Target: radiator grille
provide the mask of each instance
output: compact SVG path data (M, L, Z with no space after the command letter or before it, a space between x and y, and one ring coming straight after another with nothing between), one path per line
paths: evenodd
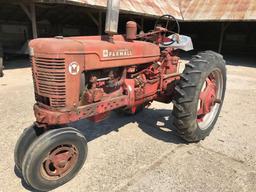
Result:
M36 99L40 99L36 101L49 105L53 107L64 107L66 103L65 96L66 96L65 75L65 59L59 58L48 58L36 57L34 58L35 70L33 76L35 82L34 84L37 89L38 93L37 94ZM49 102L44 102L47 101Z

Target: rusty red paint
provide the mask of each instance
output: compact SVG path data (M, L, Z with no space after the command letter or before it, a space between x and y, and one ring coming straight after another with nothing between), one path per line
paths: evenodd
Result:
M30 46L33 51L32 60L32 67L35 89L36 100L37 102L34 107L35 117L39 125L54 125L65 124L87 118L97 122L104 119L110 111L121 107L125 107L134 111L137 106L150 103L154 100L170 97L174 93L166 92L168 85L179 78L178 67L179 57L175 56L173 48L167 48L160 52L159 43L163 43L165 28L158 27L155 31L143 35L142 39L149 35L151 40L157 44L144 41L127 40L124 35L116 35L111 37L107 36L74 37L59 39L55 38L37 39L30 42ZM87 80L82 81L82 77L87 78Z
M137 23L133 21L129 21L128 23L127 21L126 30L126 36L127 34L126 38L129 40L135 40L137 37Z
M37 122L41 124L52 125L62 124L66 124L72 122L77 121L84 118L88 118L99 114L107 112L120 107L133 104L128 101L128 96L122 96L113 99L87 105L80 107L75 110L69 111L58 111L44 107L40 104L35 104L34 107L34 111L36 118Z
M208 76L205 82L205 87L202 88L204 88L201 92L199 96L199 105L200 105L199 109L197 113L197 120L198 122L202 122L205 115L211 112L212 108L216 103L216 95L218 90L217 89L215 78L210 75L211 76Z

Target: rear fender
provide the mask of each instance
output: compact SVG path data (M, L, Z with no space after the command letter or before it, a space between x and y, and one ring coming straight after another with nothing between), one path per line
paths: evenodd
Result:
M161 47L166 48L166 47L170 47L175 49L179 49L185 51L190 51L194 49L193 47L193 43L191 37L183 35L178 35L177 37L177 34L174 34L168 37L171 41L174 41L172 42L166 42L162 44L161 43Z

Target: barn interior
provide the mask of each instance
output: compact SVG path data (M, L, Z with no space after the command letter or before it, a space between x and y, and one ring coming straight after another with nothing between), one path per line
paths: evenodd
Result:
M191 36L194 44L195 51L206 50L210 49L223 54L235 54L253 56L256 50L256 8L251 6L251 1L247 0L247 4L238 4L238 8L234 8L230 9L230 5L225 7L225 1L218 0L219 5L218 11L211 9L210 5L203 4L198 0L183 0L183 7L175 10L175 1L165 9L159 9L150 4L145 0L146 4L142 8L133 4L135 8L132 11L128 6L127 10L123 9L121 10L119 22L119 33L125 34L125 25L127 21L132 20L138 22L138 34L141 30L145 32L152 30L157 19L165 11L173 11L167 13L173 15L179 20L182 34ZM40 37L69 36L96 35L104 34L104 28L106 11L106 7L99 5L94 5L81 0L81 1L57 1L7 1L0 2L0 46L3 51L5 60L11 59L18 55L24 56L28 55L28 43L31 39ZM157 10L151 13L149 8ZM182 8L186 10L185 12L181 12Z

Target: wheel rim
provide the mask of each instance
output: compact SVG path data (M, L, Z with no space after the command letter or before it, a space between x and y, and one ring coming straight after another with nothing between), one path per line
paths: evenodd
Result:
M202 87L201 91L199 95L198 107L197 116L197 122L200 129L204 130L208 129L214 120L220 108L222 100L223 86L223 77L221 72L218 68L208 75Z
M61 178L65 176L73 169L77 162L79 153L78 152L77 148L73 145L59 145L51 151L43 161L41 167L41 172L43 177L48 180L56 180Z

